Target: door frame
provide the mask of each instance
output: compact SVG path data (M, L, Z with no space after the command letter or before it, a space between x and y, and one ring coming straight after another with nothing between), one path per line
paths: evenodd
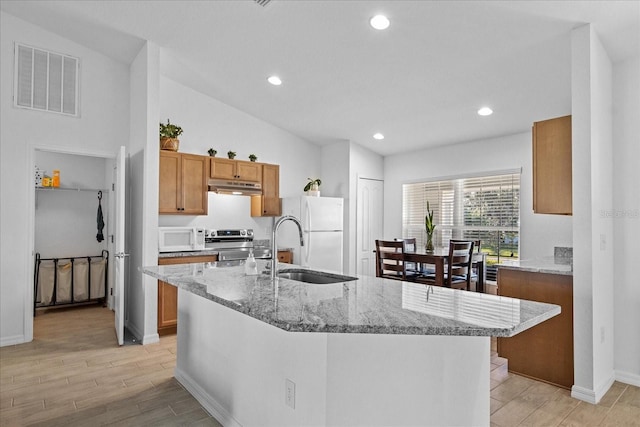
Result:
M35 255L35 202L36 194L35 185L28 185L29 193L28 222L29 222L28 235L29 248L28 275L31 279L26 282L27 290L24 294L24 342L30 342L33 340L34 304L34 287L33 280L35 269L33 260ZM73 148L41 144L32 144L29 149L27 157L28 164L24 171L27 176L27 182L33 182L34 178L36 151L42 151L51 153L108 159L115 161L116 156L116 152L111 152ZM107 224L111 223L113 197L109 197L109 216L107 219ZM109 309L112 309L113 304L111 296L107 296ZM112 265L112 250L109 254L110 261L108 265ZM109 274L112 281L114 276ZM112 243L108 243L108 247L111 247ZM109 283L110 290L112 283Z
M356 202L355 206L356 212L356 217L354 238L355 242L354 249L355 255L354 270L355 274L362 274L359 268L359 239L358 233L360 222L362 222L361 213L358 208L360 204L360 184L361 180L374 181L380 182L382 185L382 196L383 200L382 205L382 210L380 213L381 227L384 234L384 179L370 178L363 176L358 175L356 183Z

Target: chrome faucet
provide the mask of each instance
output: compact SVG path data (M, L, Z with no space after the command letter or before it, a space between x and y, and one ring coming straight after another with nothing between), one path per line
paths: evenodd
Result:
M273 227L272 234L272 249L271 278L275 279L277 275L277 267L278 263L277 252L277 231L281 224L286 221L289 220L293 222L297 225L299 231L300 241L300 246L304 246L304 242L303 235L302 226L300 222L296 217L289 215L280 218L276 221Z

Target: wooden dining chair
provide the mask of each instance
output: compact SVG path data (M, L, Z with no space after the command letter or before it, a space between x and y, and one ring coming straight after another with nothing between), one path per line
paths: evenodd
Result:
M415 272L407 271L404 259L404 241L392 241L376 240L376 276L379 277L397 280L413 280L417 275Z
M445 287L469 290L471 289L472 262L474 241L450 240L446 271L444 274L443 283ZM422 277L420 281L424 283L435 284L436 278L434 273Z
M416 238L396 238L395 241L402 241L404 245L403 249L405 252L416 252L417 248ZM416 263L412 262L407 262L405 267L406 271L412 274L419 274L419 267Z

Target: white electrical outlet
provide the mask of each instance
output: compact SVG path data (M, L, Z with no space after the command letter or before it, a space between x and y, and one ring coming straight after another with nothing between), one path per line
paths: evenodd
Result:
M293 409L295 409L295 384L292 380L286 379L285 384L285 404Z

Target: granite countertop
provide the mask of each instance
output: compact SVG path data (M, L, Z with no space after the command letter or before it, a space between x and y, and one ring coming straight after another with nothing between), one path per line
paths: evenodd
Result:
M210 256L219 254L218 250L199 250L195 251L171 252L162 252L158 254L158 258L174 258L179 257L202 256Z
M498 265L498 268L511 269L532 272L565 275L573 275L573 268L571 260L564 259L560 259L550 256L548 257L542 257L531 259L508 261L504 261Z
M510 337L560 313L560 306L438 287L367 276L358 276L358 280L331 284L309 284L282 278L272 281L269 275L245 276L244 261L221 262L142 267L144 273L256 319L287 331L302 332L353 333ZM258 271L264 271L268 261L258 260ZM297 267L281 264L280 269Z

